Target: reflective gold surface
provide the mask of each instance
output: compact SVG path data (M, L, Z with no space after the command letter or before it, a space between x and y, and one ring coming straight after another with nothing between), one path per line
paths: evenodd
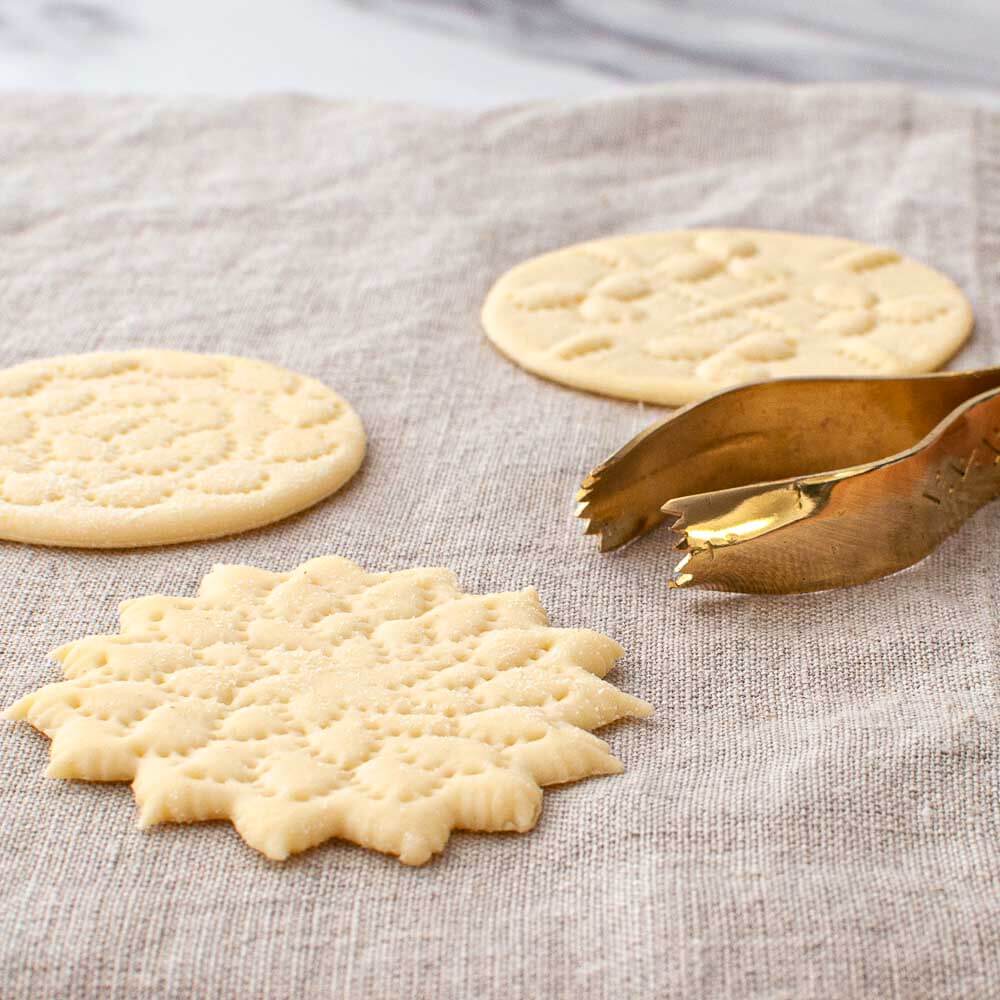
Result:
M987 370L896 378L809 378L778 380L735 388L675 412L640 434L586 478L578 496L580 516L589 522L586 532L599 535L601 551L617 548L667 519L680 537L677 548L685 553L669 585L743 592L792 593L853 585L895 572L922 559L981 506L1000 495L1000 367Z

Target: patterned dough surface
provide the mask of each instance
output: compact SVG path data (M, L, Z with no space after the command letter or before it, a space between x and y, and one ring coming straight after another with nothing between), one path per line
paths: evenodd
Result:
M527 831L539 818L542 786L622 770L604 742L586 731L630 715L647 716L652 708L601 679L623 652L613 640L589 630L551 628L534 590L485 596L464 595L448 569L419 569L371 575L343 557L311 559L289 574L242 566L217 566L204 578L196 599L150 596L124 603L119 634L85 638L54 651L67 679L23 697L6 715L27 721L52 738L50 776L98 781L131 781L143 825L229 818L246 842L275 860L337 836L419 865L443 848L452 830Z
M622 398L678 406L738 383L795 375L890 375L931 371L950 358L967 338L974 324L970 305L956 285L943 275L896 252L844 239L764 231L707 229L615 237L579 244L531 259L503 275L489 292L482 313L486 333L502 352L531 372L574 387Z
M234 357L159 350L57 356L0 370L0 538L39 544L106 548L174 543L214 537L261 526L302 510L337 490L355 473L364 456L365 436L361 421L346 401L319 382L264 362Z

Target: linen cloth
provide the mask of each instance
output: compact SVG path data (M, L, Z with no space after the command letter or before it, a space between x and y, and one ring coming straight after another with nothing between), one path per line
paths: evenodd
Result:
M998 699L1000 504L985 509L930 558L906 573L852 590L785 598L666 591L671 539L660 531L615 554L600 555L571 514L582 475L663 411L579 393L532 377L494 352L479 331L478 308L493 278L524 257L598 235L691 226L750 226L836 234L895 247L949 273L974 301L979 327L953 367L1000 363L1000 117L893 87L660 87L621 98L466 113L279 97L241 101L5 97L0 103L0 363L59 353L151 345L256 356L324 380L351 401L366 422L371 448L362 473L337 496L286 522L220 541L146 550L94 552L0 544L0 706L59 676L46 652L81 635L115 629L118 602L154 592L189 596L214 562L243 562L284 571L317 554L341 553L378 572L422 564L451 566L470 593L537 587L555 625L590 627L617 637L628 653L610 679L656 706L656 716L603 730L627 771L547 791L540 825L530 835L455 835L442 856L418 871L356 846L333 842L278 865L249 850L226 823L137 831L129 788L46 780L47 740L24 724L0 723L0 998L130 998L989 997L1000 981L1000 729Z

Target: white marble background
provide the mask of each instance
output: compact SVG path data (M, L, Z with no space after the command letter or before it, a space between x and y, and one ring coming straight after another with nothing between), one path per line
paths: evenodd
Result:
M329 96L417 101L440 105L481 107L534 98L601 94L641 83L682 79L907 80L938 89L975 93L1000 104L1000 0L562 0L0 0L0 90L245 94L266 91L299 91Z

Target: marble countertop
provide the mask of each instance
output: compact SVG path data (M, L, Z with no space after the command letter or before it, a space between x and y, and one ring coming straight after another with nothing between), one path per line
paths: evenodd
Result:
M437 105L481 107L528 99L606 94L640 83L688 79L901 80L936 89L977 95L1000 105L1000 60L995 53L1000 31L1000 1L991 0L842 0L830 5L805 0L326 0L0 0L0 90L234 94L293 91L337 97L416 101Z

